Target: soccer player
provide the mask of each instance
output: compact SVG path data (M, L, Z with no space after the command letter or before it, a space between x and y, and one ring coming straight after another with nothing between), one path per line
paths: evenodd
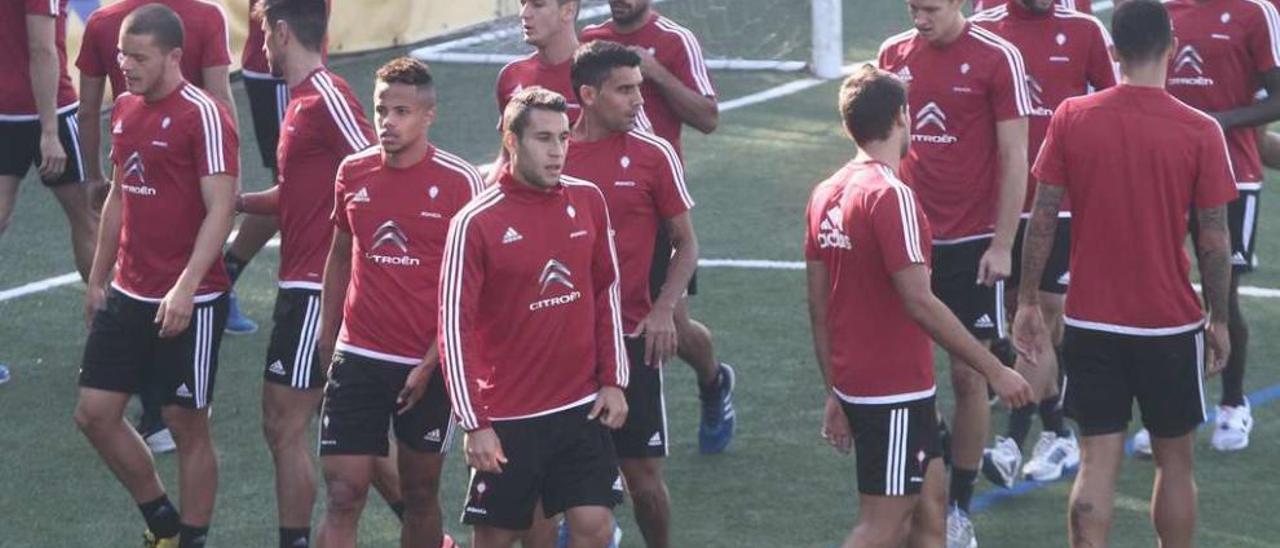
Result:
M1023 251L1023 274L1036 280L1043 271L1054 240L1057 212L1065 197L1072 203L1071 286L1065 305L1064 362L1068 378L1063 396L1066 413L1078 423L1081 433L1082 464L1069 498L1069 536L1072 546L1106 546L1115 504L1115 485L1124 453L1124 440L1135 398L1152 439L1156 468L1150 513L1161 546L1192 546L1197 510L1193 463L1195 429L1204 420L1203 377L1222 370L1231 350L1227 319L1231 248L1226 205L1238 196L1226 141L1218 122L1175 98L1164 89L1177 44L1165 6L1154 0L1131 0L1116 11L1111 22L1122 75L1121 86L1063 102L1055 113L1033 171L1039 183ZM1021 285L1014 340L1030 356L1051 346L1034 285ZM1208 315L1207 319L1189 279L1189 261L1184 248L1189 217L1197 224L1196 248Z
M708 135L719 125L716 93L707 70L700 44L692 32L660 14L651 7L651 0L614 0L610 2L611 20L588 27L582 32L582 41L609 40L628 46L642 58L641 70L644 80L641 90L645 103L644 111L654 133L668 141L682 158L681 131L686 124ZM693 368L697 376L701 406L699 433L700 453L711 454L723 452L731 442L736 422L732 399L735 382L734 368L717 360L710 329L689 317L687 298L681 298L675 312L679 357ZM650 287L655 300L658 292L666 283L672 254L672 244L666 230L660 230L652 264ZM690 296L696 294L698 287L696 273L687 289Z
M911 123L905 85L892 75L867 64L843 82L839 105L844 127L857 145L858 156L814 189L808 207L805 246L810 314L815 351L827 394L824 406L823 437L842 453L856 451L860 517L844 547L903 546L911 536L911 546L940 546L945 536L945 483L936 413L931 338L978 369L1000 395L1015 406L1032 400L1032 389L1018 373L1006 367L971 335L930 289L930 226L913 192L895 176L908 147Z
M71 229L73 255L77 269L83 279L87 278L93 260L96 216L90 207L84 184L84 170L76 117L77 97L66 68L66 22L68 13L67 0L10 0L0 7L0 141L0 235L4 233L15 208L20 182L35 164L41 180L53 193L62 207Z
M531 524L539 498L546 517L564 512L574 548L604 548L612 534L613 485L619 473L610 430L620 428L627 419L626 389L630 373L622 335L618 267L606 201L594 184L561 175L569 132L566 100L543 88L528 88L515 95L505 110L503 143L511 160L497 181L465 207L451 222L441 275L440 350L453 408L466 432L466 461L473 469L462 521L473 526L473 548L510 547Z
M105 187L100 161L102 112L108 83L114 98L127 92L126 80L119 61L118 41L122 24L126 16L154 0L123 0L95 10L86 22L76 65L80 72L81 106L77 120L80 127L86 180L95 196L106 195L98 190ZM179 69L188 83L200 88L229 109L234 124L236 112L229 81L230 52L228 48L226 19L222 8L216 4L199 0L163 0L162 4L173 10L184 23L184 39ZM170 452L175 448L171 433L165 426L160 411L161 403L166 396L162 387L146 387L140 397L142 410L137 428L154 453ZM91 199L96 206L101 199Z
M1233 0L1209 4L1188 0L1167 3L1178 48L1169 70L1168 90L1174 97L1216 119L1225 131L1239 198L1227 207L1232 240L1232 274L1226 314L1233 351L1222 376L1222 388L1211 446L1218 451L1238 451L1247 447L1253 424L1251 409L1243 391L1249 332L1239 304L1238 288L1241 277L1254 269L1259 203L1264 175L1258 147L1258 126L1264 126L1280 118L1280 16L1269 1ZM1134 446L1143 453L1151 454L1150 431L1139 433ZM1262 102L1254 99L1260 85L1268 92Z
M436 116L435 85L426 65L408 58L397 58L378 69L375 90L375 120L381 145L350 156L339 167L334 189L333 242L324 270L324 290L320 314L320 353L333 356L322 414L320 450L327 490L327 508L321 528L325 547L355 547L358 521L374 471L376 457L388 455L387 423L391 423L397 439L397 457L405 506L401 546L452 546L452 540L443 535L438 493L444 454L450 443L454 423L435 344L438 313L437 291L449 220L484 187L479 172L458 157L435 147L428 139L428 131ZM286 122L284 143L292 139ZM282 173L290 168L282 162Z
M229 283L217 255L230 230L237 187L238 138L228 108L182 78L180 67L184 37L182 22L174 11L160 4L140 7L125 18L119 41L122 66L129 92L117 99L111 118L113 181L103 209L96 254L85 297L85 311L90 327L79 378L80 390L74 420L110 469L137 502L147 524L147 541L159 546L204 547L213 510L218 473L209 420ZM122 418L129 395L152 383L166 387L163 414L177 444L181 515L169 501L144 442ZM108 288L108 276L114 269L114 279Z
M1066 98L1114 86L1117 78L1109 49L1111 44L1108 32L1096 18L1055 5L1052 0L1011 0L1005 4L974 16L971 21L1007 40L1018 48L1025 64L1033 108L1029 117L1028 158L1034 159L1039 150L1054 109ZM1006 436L997 436L994 446L983 453L982 474L998 485L1010 488L1020 474L1036 481L1053 481L1059 479L1065 471L1078 465L1079 455L1078 444L1071 429L1064 424L1058 396L1058 362L1055 351L1061 346L1062 304L1069 280L1067 269L1069 249L1070 211L1065 205L1059 213L1057 237L1044 276L1036 282L1042 294L1040 301L1053 338L1055 352L1036 357L1037 366L1030 368L1024 359L1015 364L1037 390L1039 398L1034 404L1011 410ZM1013 249L1012 273L1005 285L1015 290L1006 293L1007 301L1012 301L1020 281L1020 249L1034 193L1034 178L1028 178L1027 194ZM1044 428L1029 461L1022 467L1022 448L1030 429L1032 417L1038 410Z
M241 195L236 209L281 219L282 239L279 284L274 327L265 362L263 397L264 434L276 469L276 490L282 548L309 542L311 510L315 500L315 482L306 433L322 399L327 356L315 352L324 266L333 232L328 220L333 210L332 182L342 158L370 147L374 135L360 104L344 80L324 67L322 49L327 21L325 6L320 0L267 0L257 9L259 26L266 27L264 43L272 66L291 87L289 107L282 124L287 130L280 142L278 184L265 191ZM394 487L385 495L395 508L400 499L394 463L380 460L376 474Z
M1086 14L1092 14L1092 0L1050 0L1050 4L1064 9L1076 11ZM1018 2L1022 0L973 0L973 8L975 14L990 9L999 7L1007 3Z
M618 43L595 40L579 48L573 60L571 75L583 113L571 132L564 174L577 178L597 182L607 202L615 233L621 279L622 325L629 362L634 365L626 392L629 413L625 425L612 436L633 503L637 523L649 547L669 546L669 498L663 474L663 459L669 450L662 368L676 352L675 309L697 265L698 246L690 212L694 204L685 185L682 166L674 149L661 137L635 129L643 106L639 55ZM675 251L657 300L651 298L649 270L659 226L667 228Z
M933 290L979 340L991 342L1004 336L1003 280L1011 271L1011 252L1026 188L1028 122L1033 106L1020 53L1015 46L991 32L967 21L961 11L964 0L907 0L915 28L886 40L880 49L879 65L907 83L912 126L910 151L903 162L901 175L917 194L933 228ZM976 543L967 513L982 457L990 415L986 382L976 369L964 365L960 356L952 355L951 377L956 400L951 442L952 472L950 483L949 546L966 547Z

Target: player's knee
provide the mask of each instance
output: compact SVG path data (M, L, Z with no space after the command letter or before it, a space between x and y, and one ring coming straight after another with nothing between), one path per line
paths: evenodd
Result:
M569 519L569 525L570 533L574 539L584 539L592 546L606 546L610 541L613 535L611 514L601 512L598 516L593 514L590 518Z
M73 413L73 419L78 429L84 434L89 435L102 431L110 423L111 418L100 412L97 412L89 406L80 403L76 407Z
M890 548L902 545L905 540L909 527L906 523L890 523L862 521L855 527L854 536L857 546L865 546L871 548Z
M303 436L303 432L285 423L281 416L264 414L263 421L263 434L271 453L277 454L301 443Z
M439 507L439 478L416 478L411 482L402 482L401 491L403 503L407 509L428 510Z
M349 515L357 513L362 509L367 495L367 486L359 486L352 482L334 478L328 478L326 489L326 501L328 511L338 515Z

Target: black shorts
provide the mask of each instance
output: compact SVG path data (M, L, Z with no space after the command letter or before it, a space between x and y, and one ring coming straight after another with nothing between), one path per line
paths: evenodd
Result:
M274 323L267 352L264 376L266 381L302 390L323 388L325 377L324 365L332 357L315 355L316 343L320 313L321 291L299 288L280 288L278 293L273 316Z
M1039 285L1040 291L1064 296L1069 286L1070 237L1070 225L1071 221L1069 217L1059 217L1053 243ZM1012 270L1006 284L1009 289L1016 289L1019 285L1021 274L1022 250L1028 219L1021 219L1012 250Z
M397 440L412 450L428 453L442 453L448 450L455 427L442 373L435 371L422 398L404 414L397 414L397 399L413 366L387 362L339 350L333 358L321 413L320 455L370 455L387 456L389 451L388 424L393 428Z
M1228 205L1228 222L1232 246L1232 266L1234 271L1238 273L1252 272L1256 266L1256 258L1255 254L1260 204L1261 184L1237 184L1239 197Z
M841 400L841 405L850 423L854 439L859 493L876 496L903 496L920 494L929 461L942 455L934 396L901 403L879 404L856 404Z
M464 524L489 526L509 530L525 530L531 526L536 503L541 499L545 516L550 517L574 507L587 506L613 507L616 501L613 486L619 475L618 464L609 430L597 421L586 419L591 403L548 415L533 418L493 422L492 426L508 459L501 474L473 471L462 517Z
M95 314L85 348L79 379L79 386L116 392L139 393L148 385L164 390L163 405L175 405L195 409L206 409L211 403L218 365L219 348L228 313L228 298L224 293L211 300L196 303L187 329L175 337L161 338L158 334L159 327L154 321L159 304L135 299L113 288L109 291L105 308Z
M655 240L655 247L650 272L650 295L653 300L657 299L666 281L673 250L672 244L665 226L660 224ZM690 279L686 292L686 296L695 296L698 291L698 281L696 270Z
M956 243L935 244L932 249L933 268L931 282L933 292L957 317L975 337L981 340L995 340L1005 336L1004 281L999 282L990 287L977 283L979 262L992 241L990 236Z
M245 76L243 80L249 101L254 130L259 152L264 166L272 170L277 167L276 156L280 127L290 97L287 83L282 79Z
M625 392L628 406L627 418L622 428L612 432L616 453L619 458L660 458L668 455L667 427L662 367L652 367L644 362L645 338L626 337L625 342L631 367L628 386Z
M1190 432L1205 420L1203 388L1204 333L1202 329L1165 336L1137 336L1081 328L1067 325L1064 332L1063 361L1066 376L1061 395L1065 414L1077 422L1083 435L1089 436L1126 432L1131 417L1133 401L1137 400L1143 423L1153 436L1160 438L1178 437Z
M0 120L0 176L14 176L21 178L25 176L32 166L39 166L42 159L40 148L40 139L41 129L39 120L22 120L16 121ZM74 107L58 114L58 126L59 138L67 157L66 166L62 175L56 179L42 181L47 186L58 186L64 184L82 182L84 178L83 159L79 143L78 108Z

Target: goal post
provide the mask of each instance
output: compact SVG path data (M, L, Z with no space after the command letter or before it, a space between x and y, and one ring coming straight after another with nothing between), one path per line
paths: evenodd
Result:
M764 13L733 9L734 0L653 0L653 4L664 4L681 12L674 19L682 21L682 15L703 42L706 66L711 70L732 71L808 72L819 78L829 79L841 77L843 66L842 0L812 0L790 3L783 13ZM412 57L431 63L482 64L501 65L526 55L531 49L520 41L521 30L517 20L507 17L493 20L445 41L418 48L411 52ZM608 3L601 0L584 0L579 16L579 23L593 23L605 20L610 14Z

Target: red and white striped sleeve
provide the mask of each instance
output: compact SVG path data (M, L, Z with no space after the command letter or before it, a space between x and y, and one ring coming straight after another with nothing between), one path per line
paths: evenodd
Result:
M219 174L238 175L238 153L239 145L235 125L225 107L213 99L204 91L192 85L183 85L180 92L183 98L194 106L199 118L199 122L188 125L192 135L193 151L197 159L197 166L200 176Z
M926 218L913 192L886 168L881 167L881 175L889 182L888 189L873 202L871 216L873 229L885 271L891 274L914 264L928 264L929 258L927 252L931 239Z
M664 17L659 17L654 24L670 37L671 42L682 54L672 56L670 63L664 66L674 74L688 87L707 97L715 97L716 93L707 68L701 45L695 35L688 29Z
M346 155L361 151L372 145L373 131L363 112L363 108L345 85L338 85L328 71L321 70L312 75L311 81L319 94L332 122L332 139L342 150L342 154Z
M440 317L437 337L446 385L454 412L464 430L470 432L490 427L490 418L480 383L491 377L492 367L480 358L476 336L482 287L485 282L485 244L477 218L486 209L501 200L502 194L498 187L494 186L466 206L451 220L444 251L439 288Z

